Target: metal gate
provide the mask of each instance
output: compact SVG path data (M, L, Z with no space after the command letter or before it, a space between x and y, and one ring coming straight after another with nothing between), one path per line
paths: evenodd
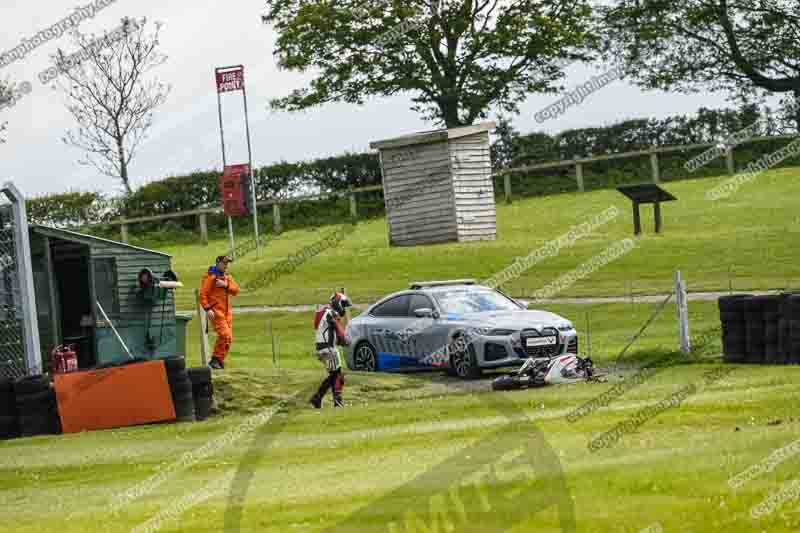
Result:
M8 201L0 204L0 377L15 378L41 373L41 359L35 299L27 218L24 199L13 184L7 184L0 190Z

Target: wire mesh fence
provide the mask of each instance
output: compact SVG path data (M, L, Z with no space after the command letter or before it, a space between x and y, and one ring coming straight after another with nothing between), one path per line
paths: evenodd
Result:
M0 204L0 376L11 378L18 378L26 375L25 348L20 280L17 270L17 247L12 206L8 204Z

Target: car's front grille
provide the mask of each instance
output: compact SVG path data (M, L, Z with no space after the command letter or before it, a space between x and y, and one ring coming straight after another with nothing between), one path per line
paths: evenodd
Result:
M484 357L485 361L495 361L504 359L508 357L508 353L505 346L500 344L492 343L486 343L485 348Z
M578 354L578 348L579 348L577 335L576 337L575 337L569 341L567 351L568 353L577 354Z
M541 329L541 332L531 329L522 331L520 336L522 348L526 357L554 357L560 354L562 350L562 346L559 342L559 332L554 328L549 327ZM542 337L555 337L556 341L555 344L548 345L530 346L527 345L527 339L532 338L540 338Z

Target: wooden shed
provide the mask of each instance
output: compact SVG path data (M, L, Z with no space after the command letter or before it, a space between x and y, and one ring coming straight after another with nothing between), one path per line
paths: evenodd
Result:
M171 268L171 256L162 253L66 230L34 225L30 227L31 253L42 355L47 370L50 350L60 344L77 344L79 348L79 367L84 368L127 359L128 355L98 310L96 302L100 303L134 357L153 359L185 354L185 317L176 317L175 304L172 291L165 291L166 298L153 301L139 290L138 279L140 271L147 268L158 278Z
M491 168L489 132L495 129L495 123L489 122L471 126L426 132L371 143L370 148L379 150L380 156L390 244L402 246L455 241L492 240L496 238L496 210Z

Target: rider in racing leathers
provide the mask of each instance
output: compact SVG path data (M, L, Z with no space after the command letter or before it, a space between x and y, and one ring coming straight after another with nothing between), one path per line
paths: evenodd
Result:
M329 389L331 388L335 407L343 407L342 392L344 384L341 359L337 345L348 345L350 340L346 338L343 326L338 319L346 317L346 309L352 305L346 295L342 292L336 292L331 298L329 306L318 306L315 316L314 325L316 332L316 348L317 356L327 369L328 375L322 382L316 394L311 398L310 403L317 409L321 408L323 398Z

